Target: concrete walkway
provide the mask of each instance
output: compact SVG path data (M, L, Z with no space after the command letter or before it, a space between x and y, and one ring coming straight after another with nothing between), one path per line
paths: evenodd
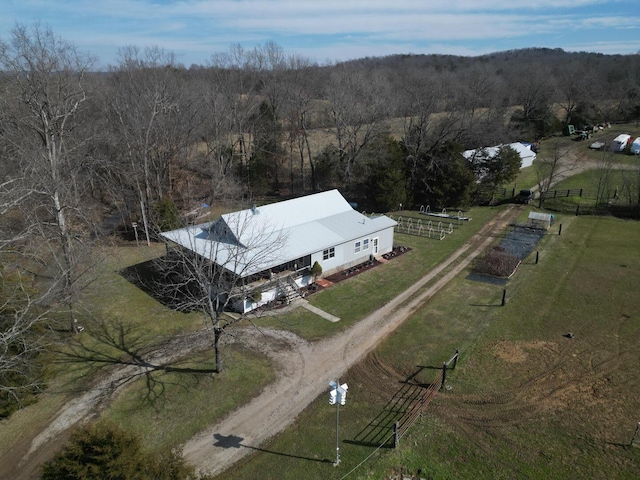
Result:
M294 305L299 306L306 309L315 314L331 322L336 322L340 321L340 318L322 310L321 309L310 304L307 300L303 299L299 299L294 302Z

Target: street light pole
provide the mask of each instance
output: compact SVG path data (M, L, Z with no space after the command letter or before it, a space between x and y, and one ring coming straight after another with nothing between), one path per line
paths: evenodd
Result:
M340 403L336 401L336 460L333 465L334 467L338 466L340 462L339 443L339 409Z
M333 464L334 468L338 466L340 462L339 443L339 405L346 405L346 395L348 388L347 383L339 385L339 381L331 381L329 384L331 388L329 395L329 401L330 405L336 404L336 460Z

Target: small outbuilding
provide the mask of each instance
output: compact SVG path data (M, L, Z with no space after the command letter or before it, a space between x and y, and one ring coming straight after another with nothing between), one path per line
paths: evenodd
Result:
M553 214L550 214L538 212L530 212L528 218L530 224L535 227L547 230L550 228L553 223L554 218Z

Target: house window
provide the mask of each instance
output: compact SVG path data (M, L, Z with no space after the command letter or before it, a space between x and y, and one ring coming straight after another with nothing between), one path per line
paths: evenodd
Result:
M361 243L362 242L358 241L356 242L355 243L355 250L354 248L355 253L359 253L361 250Z
M331 258L335 257L335 248L333 247L330 248L323 251L323 260L325 260L325 261Z
M364 239L363 242L362 250L365 251L369 249L369 239Z

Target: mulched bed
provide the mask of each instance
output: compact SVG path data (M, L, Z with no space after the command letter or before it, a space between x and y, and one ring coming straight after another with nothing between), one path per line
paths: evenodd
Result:
M382 261L375 259L371 261L368 260L360 264L323 278L318 282L304 288L305 296L307 296L318 292L330 287L331 285L325 286L321 285L323 279L334 284L351 278L397 257L411 250L410 248L402 246L397 246L390 252L382 255L383 260Z

